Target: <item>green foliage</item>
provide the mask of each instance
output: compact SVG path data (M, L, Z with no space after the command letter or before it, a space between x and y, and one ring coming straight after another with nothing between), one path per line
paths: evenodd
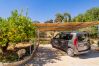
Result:
M14 43L29 40L27 41L32 40L35 38L35 33L36 35L35 31L36 27L32 25L32 20L31 19L27 17L22 15L22 12L20 13L19 14L17 10L13 10L15 11L12 11L10 18L9 16L8 19L6 19L0 18L0 46L6 46L7 42L9 42Z
M61 13L57 13L56 16L55 20L53 21L57 23L62 23L62 21L64 18L64 17Z
M71 22L71 15L68 13L64 13L64 17L63 22Z
M97 26L92 26L91 29L91 37L96 38L98 34L98 31Z
M87 10L84 16L86 21L99 21L99 8L95 7L97 8L93 8L89 10Z
M66 22L71 22L71 15L68 13L60 14L62 13L58 13L57 12L56 17L54 22L58 23L57 22L59 23Z
M0 46L5 46L8 41L8 37L7 36L9 30L8 23L6 19L0 18Z
M85 18L83 14L79 14L79 15L73 18L73 22L85 22L85 19L83 18Z
M94 21L99 21L99 8L95 7L95 8L90 9L85 12L84 14L80 14L72 19L74 20L72 21L79 22L86 22L91 21L89 22Z

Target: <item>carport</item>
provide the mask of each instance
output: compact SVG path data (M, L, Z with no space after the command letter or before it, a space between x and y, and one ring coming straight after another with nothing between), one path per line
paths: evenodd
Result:
M37 27L37 31L36 29L37 33L37 42L38 42L36 46L38 47L40 43L40 32L51 31L76 31L76 30L88 27L94 26L99 24L99 22L94 22L96 21L92 22L72 22L58 23L35 23L32 25ZM99 28L98 29L99 31Z
M32 25L37 27L37 35L38 43L40 38L39 34L40 32L51 31L73 31L84 28L94 26L99 24L99 22L68 22L64 23L35 23Z
M68 22L64 23L38 23L32 24L37 27L37 32L38 36L37 34L38 38L38 42L39 42L40 38L39 34L41 33L39 32L52 31L73 31L84 28L94 26L99 24L99 22ZM38 43L38 46L39 46L40 43ZM93 54L93 53L92 52L92 54Z
M36 50L39 46L40 42L40 32L51 31L76 31L76 30L88 27L94 26L99 24L99 22L94 22L96 21L92 22L73 22L59 23L35 23L32 25L37 27L37 41ZM99 32L99 27L98 30Z

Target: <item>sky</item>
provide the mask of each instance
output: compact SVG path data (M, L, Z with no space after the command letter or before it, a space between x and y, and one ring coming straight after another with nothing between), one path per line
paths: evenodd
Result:
M48 20L53 19L55 18L55 14L58 13L62 13L66 12L70 13L72 17L77 16L79 14L83 13L87 10L93 7L99 7L99 0L0 0L0 17L6 18L10 16L11 15L11 11L15 10L15 9L19 10L19 11L23 9L24 13L25 13L28 8L28 16L34 21L38 21L43 22Z

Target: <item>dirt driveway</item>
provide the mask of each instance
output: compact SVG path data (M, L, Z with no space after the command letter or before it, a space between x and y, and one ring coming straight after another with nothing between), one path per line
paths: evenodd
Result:
M51 45L41 45L39 49L38 50L37 57L35 59L28 63L29 65L30 66L99 66L99 52L92 51L86 54L81 55L74 57L70 57L66 55L66 53L60 50L52 48Z

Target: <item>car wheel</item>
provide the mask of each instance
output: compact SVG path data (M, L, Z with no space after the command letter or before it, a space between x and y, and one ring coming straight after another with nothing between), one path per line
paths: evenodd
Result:
M74 56L74 52L72 48L68 48L67 50L67 54L72 57Z

